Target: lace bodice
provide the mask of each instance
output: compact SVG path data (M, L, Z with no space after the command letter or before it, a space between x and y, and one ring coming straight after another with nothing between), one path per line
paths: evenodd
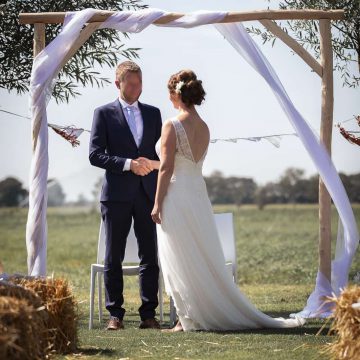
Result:
M175 166L178 161L182 158L188 161L193 166L202 168L202 165L207 153L207 148L202 156L199 161L196 162L193 155L187 135L185 130L181 122L176 118L170 119L174 127L176 134L176 143ZM159 139L156 145L156 151L160 159L160 145L161 139Z

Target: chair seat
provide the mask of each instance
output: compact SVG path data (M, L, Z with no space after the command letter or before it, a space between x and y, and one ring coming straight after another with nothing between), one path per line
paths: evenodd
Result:
M104 265L102 264L93 263L92 265L91 263L91 268L99 272L103 272L104 270Z
M138 275L139 273L140 267L137 265L123 265L122 270L123 268L123 274L128 275Z
M123 273L126 275L138 275L139 273L140 267L137 265L123 265ZM100 264L94 263L92 265L91 263L91 268L97 272L104 272L104 264Z

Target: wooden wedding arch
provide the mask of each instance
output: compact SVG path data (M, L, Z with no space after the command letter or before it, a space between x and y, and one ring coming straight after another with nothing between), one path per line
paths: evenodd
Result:
M259 11L230 12L223 18L222 23L241 22L257 20L267 29L299 55L321 79L321 117L320 140L325 146L331 157L332 126L333 122L333 55L331 35L331 21L344 19L344 10L261 10ZM319 270L331 283L331 198L323 182L319 176L319 243L318 247L319 257ZM320 50L320 61L316 60L308 51L276 24L275 20L319 20ZM45 30L46 24L56 24L63 23L65 18L65 12L55 13L20 13L19 18L20 24L34 24L34 42L33 51L34 59L45 47ZM69 51L61 64L61 69L67 62L88 39L95 30L114 12L99 10L97 14L92 16ZM187 15L182 13L169 13L156 20L154 24L165 24ZM33 150L35 152L41 120L32 123L32 140Z

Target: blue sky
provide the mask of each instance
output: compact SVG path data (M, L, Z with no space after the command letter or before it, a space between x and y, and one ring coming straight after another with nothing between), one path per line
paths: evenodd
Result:
M212 25L191 29L176 29L151 26L139 34L132 35L125 43L130 47L141 47L140 58L137 62L142 68L144 88L140 101L160 107L164 120L176 114L168 99L166 83L170 75L184 68L192 68L203 82L207 95L205 103L198 110L209 126L212 138L244 137L293 132L293 129L267 85L221 36ZM313 175L316 170L298 137L284 137L279 149L265 141L256 143L245 141L211 144L204 167L204 174L208 175L216 169L227 175L252 177L260 184L277 179L287 167L296 167L304 169L307 175ZM265 45L261 47L278 74L295 105L314 130L318 133L320 126L321 83L319 77L311 71L306 64L278 40L275 46ZM61 182L69 200L76 200L80 192L90 199L94 184L104 171L91 167L88 161L88 147L89 135L85 133L80 137L81 146L74 148L50 130L49 141L49 177L56 178ZM30 121L0 113L0 144L1 156L0 179L10 175L19 178L27 188L31 157ZM68 104L57 105L52 99L48 107L48 121L55 124L79 126L90 130L94 108L114 100L118 95L115 86L111 84L102 89L88 88L81 90L82 95ZM179 1L151 0L146 2L150 6L171 11L188 12L199 10L230 10L265 9L269 3L263 0L243 1ZM360 172L360 148L345 141L334 127L333 132L333 160L337 169L348 174ZM343 88L339 75L335 74L334 124L359 114L360 89ZM28 116L28 97L10 94L0 89L0 108ZM104 76L114 79L114 69L103 68L100 73ZM346 124L349 129L356 129L355 121ZM272 7L277 9L276 2L272 2ZM261 44L260 39L254 39Z

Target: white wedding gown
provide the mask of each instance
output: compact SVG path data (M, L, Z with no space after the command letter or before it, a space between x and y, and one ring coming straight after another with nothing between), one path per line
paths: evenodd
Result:
M207 151L198 162L195 163L184 127L178 119L174 118L170 119L175 129L177 139L174 170L163 204L161 214L161 225L157 225L159 259L164 279L166 292L172 296L181 323L185 331L194 330L234 330L258 328L285 328L294 327L304 324L304 319L293 319L271 318L257 309L239 289L230 276L225 266L225 261L213 216L212 206L208 197L206 185L202 175L202 167ZM160 139L156 145L156 150L160 158Z

